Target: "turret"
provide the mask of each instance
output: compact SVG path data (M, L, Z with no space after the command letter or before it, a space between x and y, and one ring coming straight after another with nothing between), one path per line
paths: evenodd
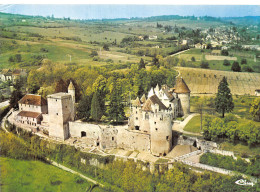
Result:
M71 80L70 83L68 87L68 93L72 96L72 100L75 105L75 88Z
M175 87L174 92L180 100L181 108L181 115L186 115L190 113L190 90L185 82L182 77L181 78L177 78Z

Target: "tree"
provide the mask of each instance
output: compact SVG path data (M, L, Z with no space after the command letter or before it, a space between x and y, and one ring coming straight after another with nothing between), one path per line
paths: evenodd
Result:
M247 64L247 60L244 58L242 59L241 60L241 65L246 64Z
M103 48L105 51L109 51L109 45L108 44L104 44L103 47Z
M229 54L227 50L221 50L221 55L226 56L230 55Z
M144 58L141 58L139 64L139 69L140 69L144 68L145 70L145 63L143 59Z
M256 98L251 104L250 111L251 115L252 115L255 121L260 121L260 98Z
M22 57L21 54L16 54L14 60L17 62L21 62L22 61Z
M202 68L208 69L209 67L209 63L204 61L202 61L200 67L201 65L201 69Z
M233 62L231 69L232 71L237 72L241 72L241 68L238 62L234 61L236 62Z
M98 56L98 54L96 50L92 50L90 56L93 57Z
M243 66L242 71L247 72L254 72L254 70L249 66Z
M159 60L160 59L158 59L156 54L154 54L154 56L152 60L152 65L157 66L158 69L160 67Z
M79 100L79 104L77 106L77 110L76 115L78 119L83 119L83 118L88 120L91 114L91 101L92 97L90 96L84 96Z
M18 107L18 101L22 98L23 94L22 95L21 89L22 85L20 80L17 80L15 84L14 85L14 89L11 95L10 100L10 108L14 108L17 109Z
M218 92L216 97L215 99L215 103L216 111L220 113L222 113L222 115L223 119L226 112L231 112L233 110L234 106L232 95L227 82L226 77L223 77L223 78L219 84L218 88Z
M91 103L91 116L95 121L99 121L101 118L103 114L103 112L100 105L99 99L99 95L98 91L94 93Z
M230 66L230 61L225 59L223 62L223 65L226 66Z
M68 91L68 87L66 83L65 83L63 79L60 79L60 80L56 82L55 89L55 93L63 92L67 92Z
M108 109L108 113L109 119L113 121L114 122L119 122L123 120L125 115L124 110L124 108L121 95L122 94L121 87L120 83L118 81L114 80L112 87L111 95Z

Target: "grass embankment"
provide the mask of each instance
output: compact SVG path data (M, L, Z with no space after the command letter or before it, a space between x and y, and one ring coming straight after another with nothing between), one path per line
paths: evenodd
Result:
M200 133L203 131L200 129L201 121L200 116L194 116L186 125L184 129L186 131L196 133Z
M9 158L4 157L0 157L1 173L1 188L0 188L2 192L9 191L13 191L11 192L17 191L21 192L38 191L36 192L45 191L60 191L67 192L65 191L71 192L75 191L79 192L81 191L85 191L93 184L86 181L78 176L72 174L68 172L62 170L51 165L49 165L39 161L35 161L17 160ZM92 191L103 191L100 187L95 187Z
M250 162L250 163L240 158L239 158L236 160L233 159L233 157L210 153L204 153L200 158L200 163L222 168L235 171L257 177L260 177L260 161L259 157L252 158Z

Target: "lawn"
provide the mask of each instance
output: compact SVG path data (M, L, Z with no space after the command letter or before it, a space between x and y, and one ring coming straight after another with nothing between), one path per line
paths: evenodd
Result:
M186 125L184 129L184 131L192 132L197 133L203 132L202 131L200 128L201 121L200 119L200 115L198 116L194 116Z
M1 174L1 186L0 191L5 192L32 192L36 191L38 192L43 191L47 191L51 192L54 191L71 192L75 192L86 191L92 184L81 178L68 172L62 170L51 165L46 164L42 162L36 161L32 161L18 160L2 157L0 157ZM93 191L105 191L98 187L95 187Z

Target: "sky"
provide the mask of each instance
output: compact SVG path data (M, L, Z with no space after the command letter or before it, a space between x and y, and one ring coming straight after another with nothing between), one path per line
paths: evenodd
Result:
M103 5L85 4L81 5L77 4L56 5L52 4L47 5L35 4L13 4L8 5L3 3L0 7L0 12L3 12L17 14L30 15L51 16L52 14L57 18L69 17L72 19L87 19L120 18L143 17L156 16L163 15L198 16L228 17L251 16L260 16L260 5L121 5L117 5L113 4L107 5L101 4Z

